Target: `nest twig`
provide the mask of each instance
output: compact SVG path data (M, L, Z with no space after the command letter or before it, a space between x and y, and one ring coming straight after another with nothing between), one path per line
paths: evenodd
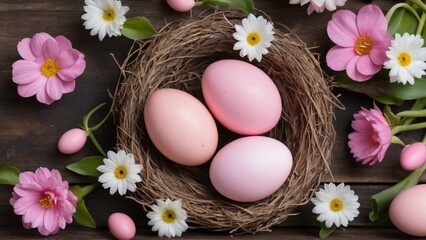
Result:
M292 153L294 160L292 172L283 186L271 196L253 203L240 203L224 198L216 192L209 181L208 164L197 167L189 167L178 165L162 156L149 139L144 123L143 115L145 100L155 89L167 87L184 90L203 101L200 83L201 76L207 66L217 60L224 59L241 59L236 51L232 50L235 41L232 36L235 24L240 23L244 16L239 12L233 11L219 12L208 15L171 23L166 25L158 36L146 41L135 43L122 67L122 74L114 98L114 107L117 117L118 139L117 147L133 153L137 161L144 165L141 174L142 180L132 197L145 207L154 203L156 199L172 198L182 200L183 207L188 213L188 221L193 228L199 227L215 231L229 231L230 233L266 231L273 225L284 221L295 208L308 202L319 183L322 175L328 170L331 159L331 152L335 137L333 122L334 117L333 108L337 101L315 57L304 44L292 33L284 33L275 28L275 38L271 47L260 63L253 63L267 73L275 83L281 94L283 110L281 118L276 127L265 135L279 140L286 144ZM220 147L239 136L224 129L219 128Z

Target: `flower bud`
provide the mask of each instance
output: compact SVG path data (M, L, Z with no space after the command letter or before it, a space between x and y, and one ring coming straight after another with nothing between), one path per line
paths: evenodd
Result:
M418 168L423 165L426 161L426 146L423 142L417 142L406 146L401 153L400 158L400 163L402 168L408 171L412 171Z
M87 139L87 135L85 131L79 128L75 128L69 130L62 135L59 140L58 145L58 150L63 153L66 154L72 154L77 152L82 149L85 144Z

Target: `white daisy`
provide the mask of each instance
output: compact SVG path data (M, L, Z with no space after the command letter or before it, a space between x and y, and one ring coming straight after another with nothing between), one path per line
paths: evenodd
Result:
M97 166L97 170L103 173L97 180L102 183L102 185L105 189L110 188L110 195L114 194L117 190L120 195L126 194L127 190L134 192L136 189L136 183L142 180L138 173L142 170L142 166L139 164L135 164L135 162L133 154L127 154L122 149L116 153L112 151L107 151L108 158L103 159L104 165Z
M271 42L274 38L273 26L271 23L261 16L256 18L252 13L247 18L242 19L242 26L237 24L235 27L236 31L232 36L239 42L236 42L233 48L235 50L240 50L240 56L244 57L248 55L249 61L251 61L256 58L260 62L263 54L269 53L268 52L267 48L271 46Z
M161 200L157 200L157 205L150 206L153 211L148 212L147 216L150 220L148 223L148 225L152 226L152 231L158 231L158 235L161 237L165 236L169 238L177 236L180 237L183 231L184 233L188 227L187 223L185 221L187 217L186 211L182 209L180 200L171 201L168 197L165 201Z
M292 4L299 4L303 6L304 5L308 3L310 3L307 10L308 14L310 14L315 11L316 12L320 13L324 11L324 9L327 9L328 11L332 11L336 10L337 6L344 6L347 0L290 0L289 3Z
M337 227L343 226L346 227L350 221L357 217L359 213L358 209L360 205L358 201L358 197L353 190L350 190L350 186L345 186L344 183L341 183L336 187L334 183L324 184L325 190L321 189L315 193L315 198L310 199L315 206L312 211L313 213L318 214L317 220L320 222L325 222L326 227L328 228L332 227L333 224Z
M426 48L423 47L424 40L418 35L404 33L402 37L397 33L394 40L392 40L390 50L386 52L386 56L390 59L384 63L384 68L390 69L390 82L395 82L402 83L405 85L408 81L410 84L414 84L414 78L420 78L421 76L426 74L425 70L426 68Z
M114 36L120 36L123 25L126 20L125 16L124 16L129 9L127 6L122 6L121 1L117 0L85 0L85 4L84 8L85 14L83 14L81 18L86 21L82 24L87 29L91 29L90 34L92 36L98 34L99 39L101 42L107 33L109 37Z

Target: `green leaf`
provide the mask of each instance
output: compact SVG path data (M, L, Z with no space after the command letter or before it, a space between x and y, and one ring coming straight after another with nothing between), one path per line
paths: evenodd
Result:
M400 125L400 122L401 118L393 113L391 109L388 105L386 105L383 110L383 113L386 119L390 126L395 126Z
M101 165L103 165L103 157L101 156L91 156L89 157L83 158L83 159L75 163L68 165L66 168L78 174L86 176L98 177L102 174L96 168Z
M223 8L231 8L242 9L243 11L247 13L251 13L254 12L255 9L254 4L252 0L206 0L202 1L205 5L218 7Z
M412 100L426 97L426 77L415 79L415 83L412 85L408 83L404 85L400 83L391 83L388 74L389 70L382 70L374 76L370 80L363 82L356 82L351 79L345 74L340 74L335 77L336 82L338 86L356 92L363 93L367 95L372 97L378 101L387 104L393 104L400 103L405 100Z
M78 199L79 202L82 199L91 192L99 186L99 183L93 183L95 184L88 185L82 188L80 186L76 185L71 187L71 190Z
M96 224L88 210L85 204L85 203L84 199L82 199L78 201L76 205L76 211L73 216L74 220L80 225L92 228L96 228Z
M414 171L404 179L395 185L376 194L371 197L370 201L372 210L369 214L369 218L372 223L383 217L387 216L389 207L393 199L403 190L407 188L415 185L418 183L419 179L424 172L426 168L426 163L423 166Z
M152 37L158 33L153 27L150 22L146 17L134 17L132 18L128 18L123 25L122 34L127 37L134 40L139 40L146 39Z
M324 222L321 222L321 228L319 233L319 237L322 239L324 239L328 237L332 233L336 230L336 226L333 224L330 229L326 227Z
M401 34L401 35L406 32L411 34L415 34L419 23L418 18L418 16L416 17L413 12L410 11L404 8L399 8L397 9L396 9L388 23L388 31L391 35L395 35L397 33Z
M10 185L14 186L15 185L19 182L19 176L20 172L16 167L10 166L2 166L4 167L0 167L0 184Z

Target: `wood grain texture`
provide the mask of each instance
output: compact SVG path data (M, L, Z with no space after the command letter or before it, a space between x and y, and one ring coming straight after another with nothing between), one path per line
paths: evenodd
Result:
M82 25L83 1L57 0L53 1L45 0L32 1L24 0L0 0L0 72L0 165L13 165L22 170L34 170L40 166L59 169L66 180L73 184L81 184L93 182L91 178L78 176L66 170L65 166L84 157L97 154L96 149L89 142L80 153L72 155L62 155L56 148L57 141L62 133L71 128L81 126L83 116L95 106L104 102L111 104L110 93L114 91L120 72L119 68L112 56L121 64L133 42L123 37L106 38L101 43L97 37L91 37ZM399 168L399 146L391 147L383 163L373 167L362 166L354 161L347 146L347 135L351 131L350 124L353 115L362 106L370 108L373 104L372 100L362 95L339 89L334 89L335 94L339 95L345 109L336 109L335 127L337 132L336 143L333 150L332 175L327 177L324 181L346 182L351 184L360 197L361 206L361 215L351 224L352 228L336 233L331 239L385 238L396 239L408 237L395 230L387 220L372 224L368 221L369 197L405 177L409 173ZM54 36L63 35L70 39L74 47L85 54L87 63L86 72L78 78L75 92L64 95L62 99L49 106L38 103L34 98L25 99L18 96L15 85L11 80L11 64L20 58L15 46L21 39L31 36L38 32L46 32ZM302 40L315 52L320 54L323 67L328 74L333 74L324 64L325 53L333 45L326 35L326 26L332 14L328 12L307 16L305 7L289 5L287 0L255 0L257 8L268 14L274 22L280 23L295 31ZM94 193L88 196L86 202L99 226L105 227L107 218L112 212L119 211L128 213L136 222L139 227L145 228L147 220L143 211L135 202L116 196L111 197L104 189L97 189ZM249 239L279 239L284 236L290 239L317 239L316 234L319 229L313 228L313 215L310 213L312 206L309 204L297 209L298 215L292 216L271 233L249 236ZM190 13L177 13L170 9L164 1L154 0L122 0L123 4L131 7L126 17L147 16L158 30L167 22L190 17ZM12 236L16 239L35 239L40 237L35 231L23 231L19 217L15 215L8 201L12 187L0 186L0 227L0 236ZM83 228L73 224L70 228L52 239L88 239L107 239L111 237L105 229L95 230ZM105 149L113 149L115 144L115 125L110 119L96 134ZM185 239L227 239L227 235L208 234L203 232L191 232L185 235ZM349 0L344 7L357 12L367 1ZM394 0L378 0L374 2L385 10L398 1ZM409 143L420 139L421 135L409 133L402 136ZM146 239L154 236L146 230L139 237ZM108 109L103 109L93 120L99 120ZM194 11L192 15L197 15L199 11ZM241 239L237 235L232 239Z

